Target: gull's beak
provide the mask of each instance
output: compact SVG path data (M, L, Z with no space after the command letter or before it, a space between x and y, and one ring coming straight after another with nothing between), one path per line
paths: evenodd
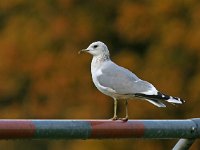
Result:
M80 53L85 52L90 51L86 49L81 49L83 50L78 51L78 54L82 54Z

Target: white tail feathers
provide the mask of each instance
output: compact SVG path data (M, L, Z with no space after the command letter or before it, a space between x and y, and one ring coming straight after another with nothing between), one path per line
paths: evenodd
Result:
M166 107L166 105L161 102L157 100L150 100L146 99L147 101L158 107Z
M170 96L170 98L165 101L175 104L181 104L185 102L185 101L177 97L174 97Z

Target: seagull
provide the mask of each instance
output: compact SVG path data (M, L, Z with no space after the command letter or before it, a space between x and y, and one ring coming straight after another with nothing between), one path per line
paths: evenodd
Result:
M153 104L158 107L166 107L166 105L162 102L168 102L174 104L181 104L185 101L177 97L169 96L159 91L150 83L146 81L142 80L133 73L127 69L120 66L115 63L110 59L110 55L109 51L107 47L103 42L99 41L91 43L86 49L84 49L79 51L79 55L82 52L86 52L91 54L93 56L91 64L91 69L92 79L94 84L97 88L100 91L104 94L113 98L114 100L114 114L112 118L110 119L114 120L118 120L119 119L124 121L128 121L128 100L130 99L137 98L145 100ZM126 115L125 118L118 118L117 115L117 103L119 99L121 99L125 100Z

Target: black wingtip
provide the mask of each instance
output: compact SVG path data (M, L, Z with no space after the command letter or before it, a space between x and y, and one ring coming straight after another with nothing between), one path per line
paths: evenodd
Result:
M175 104L181 104L185 103L185 100L184 100L180 98L167 95L162 93L158 91L157 94L158 95L148 95L141 93L136 93L135 95L136 97L145 98L152 100L162 100Z
M186 101L178 97L172 97L175 99L182 102L183 103L187 102Z

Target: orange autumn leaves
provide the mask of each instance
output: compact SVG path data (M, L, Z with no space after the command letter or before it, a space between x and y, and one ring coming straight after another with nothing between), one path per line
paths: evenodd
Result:
M129 113L131 118L150 119L183 119L187 118L198 117L200 112L198 108L200 96L200 70L200 45L199 41L200 35L200 2L196 0L186 1L174 1L170 0L158 1L137 1L133 2L128 0L122 1L89 1L83 2L74 0L40 1L10 0L8 1L0 2L0 109L0 118L40 118L83 119L87 118L96 119L106 119L112 117L113 111L113 103L112 99L100 93L95 87L92 82L90 72L90 64L91 56L87 55L78 55L77 52L81 49L86 48L91 42L99 40L105 42L110 50L112 60L134 72L143 79L153 83L162 92L186 99L186 104L179 107L175 107L170 105L165 109L159 109L143 101L129 101ZM90 142L82 147L88 147L91 145L96 145L96 149L104 147L110 147L115 148L115 144L111 144L102 142ZM171 147L170 143L164 144L161 142L148 142L148 148L153 148L157 144L158 147ZM120 102L119 113L123 115L123 102ZM134 142L135 147L141 147L145 142ZM123 147L128 144L129 148L133 147L132 142L123 143ZM77 144L72 143L65 146L71 146L73 149Z

